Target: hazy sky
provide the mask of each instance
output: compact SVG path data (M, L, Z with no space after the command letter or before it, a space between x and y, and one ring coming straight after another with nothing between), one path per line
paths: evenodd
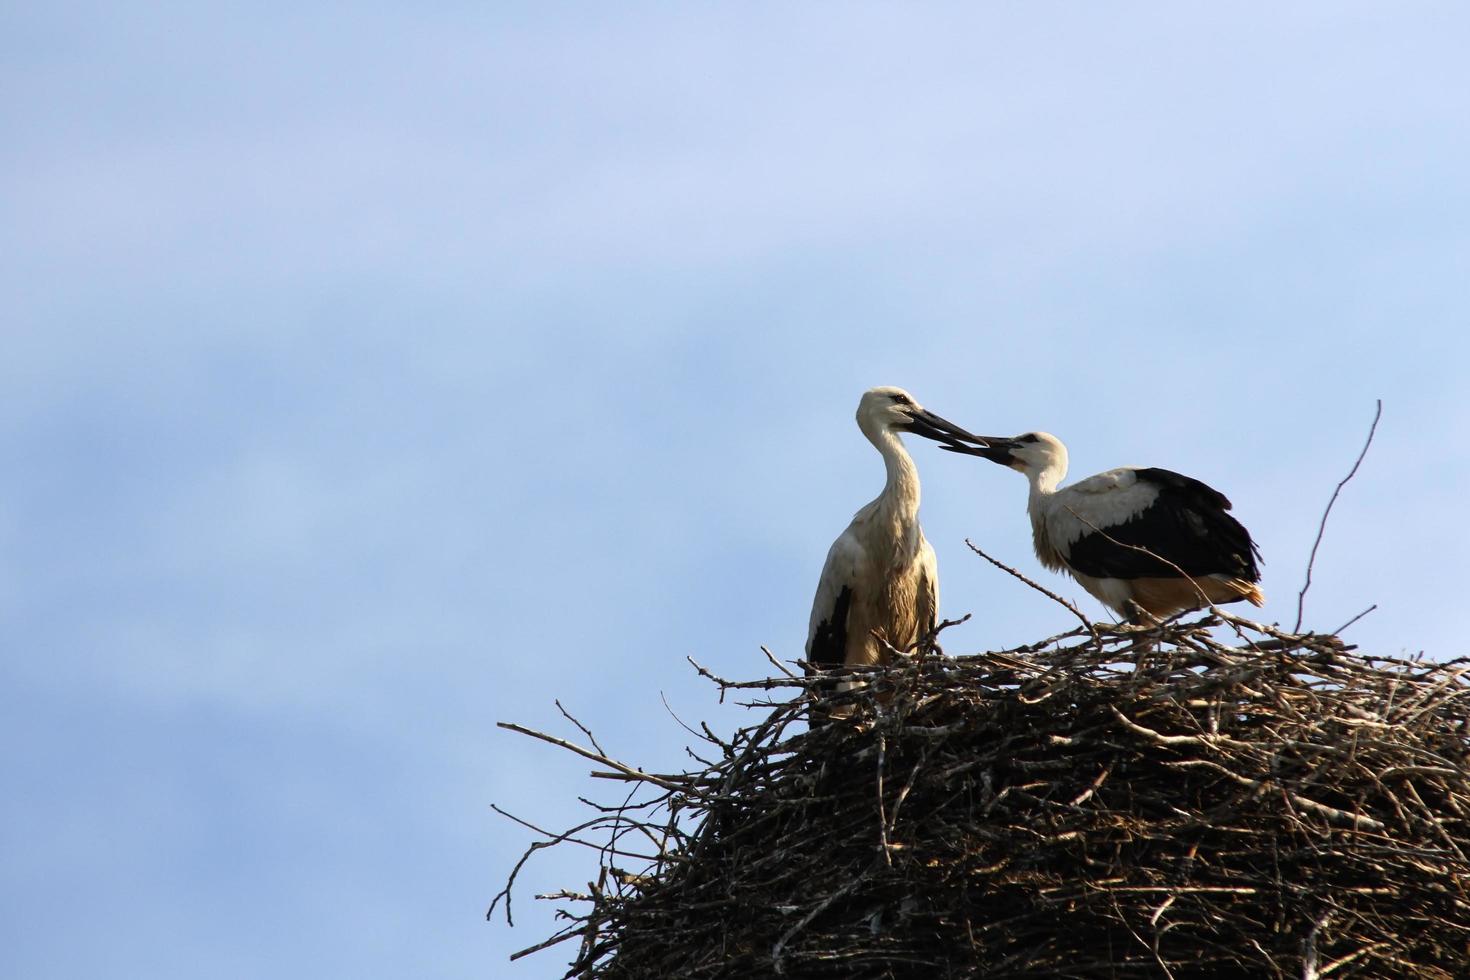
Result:
M973 431L1051 430L1070 444L1075 477L1129 462L1182 470L1226 491L1265 552L1266 618L1290 623L1322 506L1360 448L1378 397L1386 406L1374 449L1334 512L1307 604L1307 625L1327 630L1378 604L1347 636L1368 650L1461 655L1470 422L1463 372L1470 349L1469 15L1461 4L254 4L7 4L0 13L0 392L0 832L0 975L31 978L560 977L561 952L505 963L552 928L531 893L584 885L596 867L591 853L543 854L524 873L516 930L481 917L530 835L489 812L491 801L557 829L583 819L577 796L613 797L584 761L494 728L499 719L570 733L551 702L558 697L624 759L654 768L679 766L687 737L661 703L727 732L741 722L683 662L688 654L733 677L767 672L758 644L797 657L826 547L882 482L882 467L851 418L864 388L893 383ZM1033 560L1019 476L918 443L926 530L940 557L943 613L975 615L945 643L952 654L1027 642L1071 626L1070 616L966 552L966 536L1102 615L1098 605Z

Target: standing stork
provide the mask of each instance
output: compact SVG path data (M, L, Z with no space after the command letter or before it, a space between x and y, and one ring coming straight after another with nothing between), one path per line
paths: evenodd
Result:
M1160 619L1188 609L1246 600L1259 607L1264 601L1258 568L1259 550L1246 529L1228 513L1232 503L1222 494L1200 481L1165 469L1126 467L1108 470L1058 490L1067 470L1068 454L1062 442L1047 432L1031 432L1012 438L977 437L973 446L945 445L948 450L979 456L1021 472L1030 481L1028 508L1037 558L1049 569L1069 572L1091 595L1122 616L1141 622L1140 610Z
M977 438L920 406L908 393L897 387L876 387L863 394L856 413L858 427L884 458L887 477L882 493L859 511L831 547L821 573L811 614L806 651L808 672L842 665L869 665L887 662L889 648L904 651L912 648L937 625L937 560L919 525L920 484L916 467L898 435L906 431L955 446L960 438Z

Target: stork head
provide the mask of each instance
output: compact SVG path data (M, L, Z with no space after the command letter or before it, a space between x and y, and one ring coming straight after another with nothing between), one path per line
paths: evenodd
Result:
M1058 479L1066 472L1068 459L1067 450L1060 440L1047 432L1029 432L1013 437L972 437L966 440L976 445L947 445L940 447L950 451L979 456L1009 467L1029 476L1055 470Z
M958 450L964 440L975 441L979 439L953 423L923 408L909 393L898 387L880 386L868 390L861 398L856 415L859 426L868 437L875 440L883 432L909 432L943 443Z

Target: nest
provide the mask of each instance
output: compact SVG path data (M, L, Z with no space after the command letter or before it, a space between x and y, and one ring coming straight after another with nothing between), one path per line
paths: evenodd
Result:
M726 741L705 730L695 772L649 774L585 746L520 729L602 763L598 776L633 782L633 797L531 848L576 841L598 849L602 870L589 893L557 893L567 928L520 955L570 940L579 943L568 978L727 978L1388 977L1470 977L1470 782L1467 665L1364 656L1330 636L1288 633L1216 611L1204 619L1131 632L1092 625L1014 650L953 658L930 655L866 673L859 689L828 696L814 680L788 675L750 683L713 679L724 692L756 692L763 719Z

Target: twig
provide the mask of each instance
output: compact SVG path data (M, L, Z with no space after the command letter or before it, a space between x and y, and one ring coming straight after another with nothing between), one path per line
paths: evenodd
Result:
M880 833L880 850L885 863L891 867L892 859L889 847L884 792L886 757L886 736L880 732L878 736L876 759L876 798L878 822Z
M966 538L965 542L970 549L993 565L1009 574L1066 608L1079 619L1083 626L1093 637L1095 641L1099 640L1097 628L1080 610L1075 604L1046 588L1015 569L990 556Z
M600 753L605 751L598 742L592 732L582 723L568 712L558 699L553 701L559 711L565 718L573 723L591 742L596 751Z
M514 882L521 869L533 854L538 850L550 847L567 840L572 840L595 847L582 841L576 841L575 835L580 832L599 823L600 819L588 821L560 834L551 834L502 809L495 804L491 804L491 809L503 816L548 838L546 841L533 842L514 866L503 889L494 897L486 913L486 919L489 920L502 897L506 900L505 912L508 925L513 925L511 905L511 895Z
M779 938L772 948L771 957L775 971L779 975L785 975L784 965L782 961L783 951L787 944L819 915L837 901L857 887L868 876L869 871L865 870L829 895Z
M1373 440L1382 412L1382 399L1376 401L1375 412L1367 438L1350 471L1337 485L1322 515L1314 542L1310 552L1303 588L1299 591L1296 621L1293 628L1293 633L1300 630L1304 612L1304 598L1312 583L1312 576L1316 555L1324 534L1327 521L1333 507L1341 491L1357 472Z
M760 648L765 657L779 670L789 678L795 679L798 676L777 659L774 655L766 646L762 645Z
M644 780L667 789L676 791L682 788L684 784L651 774L619 762L604 755L559 738L512 723L496 722L498 727L554 744L591 760L599 762L630 777Z
M559 944L584 933L585 927L578 925L559 932L546 940L542 942L510 954L509 960L515 961L529 955Z
M1304 944L1305 948L1302 975L1302 980L1320 980L1320 974L1318 968L1319 955L1318 950L1318 935L1330 922L1332 918L1332 912L1327 912L1317 918L1307 936Z
M1378 608L1378 605L1375 603L1357 614L1340 626L1330 632L1335 636L1339 636L1348 628Z
M660 699L666 711L677 724L691 735L697 738L703 739L705 737L701 733L695 730L683 721L672 708L667 699L663 691L660 691ZM598 748L601 751L600 745Z

